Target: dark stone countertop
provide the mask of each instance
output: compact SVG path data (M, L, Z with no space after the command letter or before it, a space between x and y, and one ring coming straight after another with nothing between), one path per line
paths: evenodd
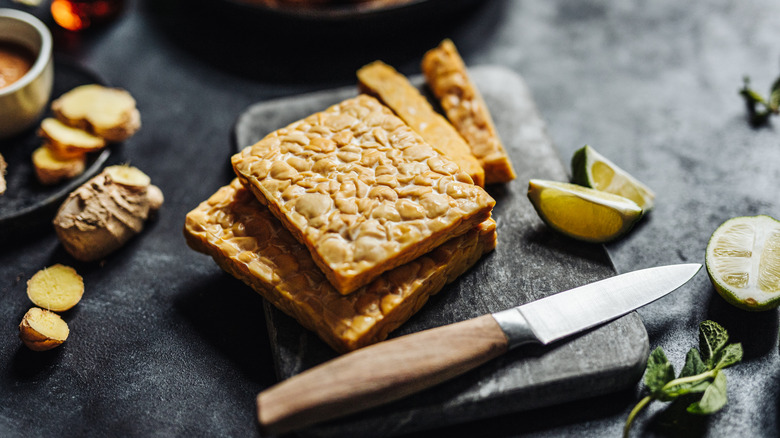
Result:
M225 0L129 0L125 13L107 27L77 35L55 29L45 7L29 8L8 0L0 0L0 6L31 10L54 28L56 53L70 57L136 96L145 126L111 157L110 162L130 162L146 171L163 190L167 200L159 218L139 237L101 264L78 264L63 251L52 230L43 227L0 242L0 436L182 436L258 435L253 416L254 394L275 382L260 300L204 257L188 249L181 235L184 214L230 179L228 163L234 121L248 105L269 99L352 84L356 68L379 57L407 74L418 74L421 54L447 36L454 40L469 65L502 65L520 74L527 81L563 162L580 146L590 144L654 189L658 195L655 210L625 238L606 247L618 272L677 262L703 262L707 240L718 224L734 216L766 214L779 218L780 140L776 127L751 128L737 90L748 73L759 91L765 92L780 72L780 3L772 0L688 2L528 1L490 1L450 14L442 1L411 16L401 13L343 23L320 23L224 10ZM690 417L660 403L651 405L634 426L634 436L777 436L780 404L777 311L749 313L734 309L717 296L703 271L686 288L640 310L652 347L661 346L679 370L686 351L697 343L697 323L710 318L724 325L745 348L744 362L727 370L729 403L724 410L710 417ZM619 436L627 414L641 396L639 381L635 388L614 394L417 434L421 436ZM59 262L73 265L85 278L88 290L82 303L66 315L73 333L90 332L90 342L76 343L39 355L27 351L16 338L17 324L29 306L24 282L38 269ZM122 328L149 317L149 305L166 318L132 334ZM94 358L89 367L63 375L61 365L75 357ZM172 363L209 377L208 383L171 371ZM140 412L165 421L144 422L144 416L122 416L122 412ZM135 379L113 371L136 365ZM88 396L92 388L111 388L113 394ZM78 394L62 391L66 381L81 388ZM150 396L149 388L165 388Z

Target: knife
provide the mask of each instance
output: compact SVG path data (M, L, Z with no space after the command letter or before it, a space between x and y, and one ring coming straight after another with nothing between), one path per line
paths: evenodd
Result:
M284 433L390 402L430 387L464 373L520 345L528 343L548 344L615 319L662 297L683 285L699 271L701 264L678 264L645 269L622 274L556 294L510 309L388 340L349 353L317 366L261 392L257 397L257 413L260 426L268 433Z

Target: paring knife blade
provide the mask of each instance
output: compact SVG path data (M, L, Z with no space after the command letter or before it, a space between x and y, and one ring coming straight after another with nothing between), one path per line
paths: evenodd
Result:
M531 342L546 344L613 320L662 297L686 283L700 270L701 264L679 264L640 270L616 276L563 292L507 310L389 340L357 350L317 366L261 392L256 399L259 424L269 433L283 433L380 405L433 386L474 368L518 345Z
M701 264L678 264L638 270L612 277L562 292L519 306L492 314L507 336L510 348L529 342L549 343L617 318L660 298L681 286L696 274L701 268Z

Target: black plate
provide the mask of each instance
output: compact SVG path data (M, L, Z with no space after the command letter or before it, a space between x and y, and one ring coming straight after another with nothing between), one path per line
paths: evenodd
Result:
M37 125L14 137L0 141L0 152L8 164L6 177L7 185L6 193L0 197L0 238L13 231L35 225L52 218L55 210L68 194L88 179L96 174L110 155L110 151L108 147L101 152L89 155L85 172L74 179L50 186L41 185L36 178L31 159L31 153L43 143L36 133ZM57 97L77 86L92 83L107 84L104 80L95 73L69 60L55 57L52 99Z
M480 3L476 0L401 0L390 2L380 0L331 2L320 5L302 5L280 4L273 5L251 0L216 0L218 2L254 16L278 23L280 21L286 24L300 24L325 26L330 30L338 30L329 25L341 26L352 23L370 23L376 26L394 28L404 24L441 20L467 7ZM302 31L298 27L297 32Z
M302 19L317 20L338 21L358 19L369 16L388 15L407 12L414 12L435 7L439 9L451 9L472 1L454 0L398 0L390 2L385 0L367 0L356 2L331 2L307 4L296 4L272 2L266 2L254 0L223 0L223 1L267 13Z
M223 0L231 3L255 9L260 11L305 19L330 20L338 20L353 19L368 15L384 14L400 10L419 8L422 3L430 2L435 0L397 0L393 2L382 0L372 0L356 2L333 2L321 4L296 4L258 1L254 0Z

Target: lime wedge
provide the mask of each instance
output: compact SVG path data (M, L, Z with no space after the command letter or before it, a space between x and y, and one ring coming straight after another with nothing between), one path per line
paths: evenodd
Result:
M747 310L766 310L776 308L780 303L780 222L765 214L752 217L738 217L730 219L718 227L712 235L707 246L705 260L708 273L715 289L725 300L737 307Z
M529 183L528 196L541 219L549 226L558 231L575 239L598 243L614 240L624 234L643 216L643 210L635 202L623 197L573 184L545 180L531 179Z
M575 152L572 159L573 182L580 185L615 194L632 200L647 212L653 208L655 195L649 188L596 151L590 146L586 145Z

